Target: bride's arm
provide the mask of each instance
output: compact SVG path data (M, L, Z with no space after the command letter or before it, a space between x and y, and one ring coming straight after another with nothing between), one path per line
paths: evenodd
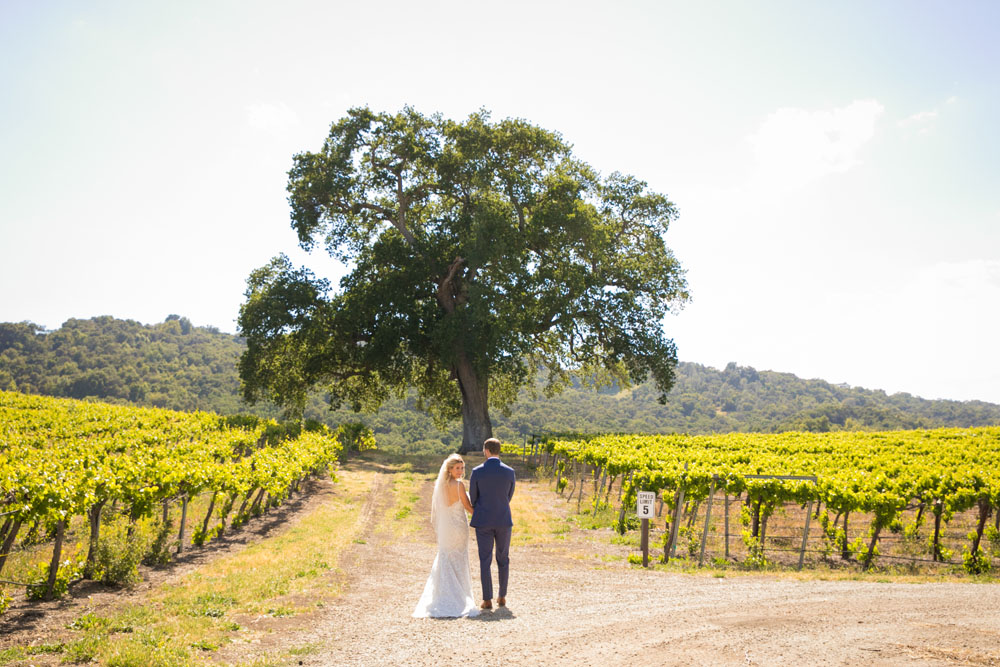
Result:
M458 483L459 489L459 496L461 501L467 512L473 513L473 508L470 501L468 494L466 492L465 487L463 482L459 481Z

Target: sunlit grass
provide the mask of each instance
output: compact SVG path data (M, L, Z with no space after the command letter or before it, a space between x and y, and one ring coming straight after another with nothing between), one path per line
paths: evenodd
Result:
M12 550L4 567L3 579L16 582L31 583L37 580L39 567L50 562L54 543L41 534L27 546L19 546L29 537L30 531L27 526L23 526L18 534L19 545ZM84 559L89 549L89 525L86 517L74 516L67 527L62 550L62 561ZM195 497L188 503L185 524L185 551L195 548L190 543L194 530L201 527L211 499L211 493L203 493ZM124 520L128 508L107 505L102 513L102 534L106 534L106 527L116 520ZM174 501L169 508L169 520L172 524L171 540L176 541L180 529L181 507L180 502ZM140 518L137 525L140 534L147 535L151 542L154 531L160 520L158 508L156 516ZM0 584L0 590L13 597L23 595L24 587L13 584ZM209 524L210 528L218 523L220 503L216 503L216 509Z
M393 502L389 511L393 517L392 528L394 536L398 539L404 539L422 530L429 524L430 518L423 509L418 509L424 487L434 479L434 475L416 473L412 471L412 466L408 466L393 476L392 485Z
M336 596L340 591L335 578L322 576L335 567L343 550L357 540L363 527L359 509L372 482L373 472L340 472L335 496L275 535L233 553L222 555L175 582L155 587L142 602L86 611L70 627L74 635L60 650L65 662L97 662L110 665L180 665L198 663L236 638L247 639L248 631L235 620L241 616L283 617L300 613ZM16 647L0 653L0 665L23 659L30 647ZM281 660L257 664L281 664Z
M514 523L511 544L520 546L532 544L541 545L563 540L570 529L566 520L556 514L547 503L553 502L546 493L532 493L526 484L520 493L516 490L511 502L511 510Z

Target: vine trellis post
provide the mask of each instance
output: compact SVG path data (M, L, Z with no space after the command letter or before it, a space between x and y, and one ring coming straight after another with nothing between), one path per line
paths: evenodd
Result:
M728 488L724 495L724 515L725 519L724 528L725 557L728 561L729 555L729 509Z
M669 553L665 547L665 561L669 562L670 558L675 557L676 550L676 546L679 524L684 505L685 488L682 484L679 489L674 516L671 526L669 543ZM683 471L687 472L689 465L685 462Z
M744 475L744 479L773 479L795 481L811 481L815 486L818 482L816 476L789 475ZM798 565L797 569L801 570L804 563L804 556L807 543L809 530L812 507L812 497L807 503L805 524L803 532L803 536ZM763 535L761 541L761 549L763 552Z
M709 529L709 524L711 516L713 499L718 478L718 476L713 474L709 493L702 539L698 564L700 568L703 563Z

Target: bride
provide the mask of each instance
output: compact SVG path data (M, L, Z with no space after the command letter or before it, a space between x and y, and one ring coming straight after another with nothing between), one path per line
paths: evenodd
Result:
M437 538L438 551L422 595L413 613L413 617L451 617L476 616L480 613L472 596L468 550L469 527L466 512L473 512L463 481L465 466L463 459L457 454L452 454L442 464L433 492L431 506L431 519Z

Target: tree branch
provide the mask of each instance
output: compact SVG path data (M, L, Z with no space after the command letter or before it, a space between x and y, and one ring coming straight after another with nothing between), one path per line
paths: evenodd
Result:
M446 312L453 313L457 305L460 305L459 298L459 290L455 289L454 281L460 269L465 263L465 259L458 255L449 267L446 275L438 282L437 297L438 302Z
M420 251L417 249L415 238L406 225L406 213L409 205L410 199L404 192L401 171L396 172L397 182L397 196L399 203L396 219L392 223L400 232L409 245L421 255Z

